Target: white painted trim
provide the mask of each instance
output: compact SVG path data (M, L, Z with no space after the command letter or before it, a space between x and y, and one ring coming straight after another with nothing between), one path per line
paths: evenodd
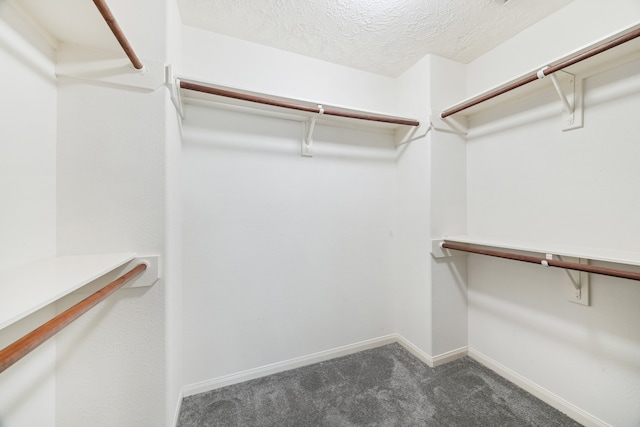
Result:
M177 427L180 413L182 404L184 397L184 388L180 390L177 403L176 408L174 415L173 422L171 425L173 427Z
M436 367L453 361L459 359L468 355L468 346L463 347L449 351L433 357L433 366Z
M423 351L418 347L408 340L402 336L396 333L396 342L397 342L413 355L429 366L434 368L434 358Z
M184 386L183 391L185 397L242 382L289 370L352 354L360 351L378 347L384 345L398 342L398 335L393 334L385 336L316 353L248 370L233 374L228 375L197 383Z
M429 355L399 334L392 334L380 337L296 358L263 366L197 383L183 386L183 396L185 397L209 391L258 378L344 356L393 343L398 343L413 355L431 367L444 364L467 355L467 347L456 349L434 357Z
M436 367L450 362L468 355L468 347L464 347L446 352L436 356L432 356L424 352L418 347L402 336L396 333L397 342L413 355L431 367Z
M470 347L468 353L470 357L487 367L506 379L522 388L556 409L564 413L568 416L586 427L610 427L612 426L569 402L498 362Z

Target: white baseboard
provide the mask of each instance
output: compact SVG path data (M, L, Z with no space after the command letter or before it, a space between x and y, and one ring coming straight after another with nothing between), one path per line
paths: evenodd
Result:
M431 367L439 366L468 355L480 363L573 419L587 427L611 427L611 425L590 414L487 356L472 348L463 347L435 356L431 356L399 334L393 334L324 351L236 373L189 385L184 386L173 424L176 427L181 405L182 398L242 382L348 355L361 351L397 342L413 355Z
M395 334L396 342L398 343L414 356L419 359L424 363L433 368L434 364L433 357L429 355L416 346L411 342L399 334Z
M385 336L316 353L236 373L184 386L183 391L184 397L209 391L223 387L293 369L352 354L357 352L374 348L393 343L398 343L413 355L431 367L444 364L467 355L467 346L434 357L429 355L399 334L391 334Z
M474 349L469 348L468 354L472 358L495 372L538 398L586 427L611 427L611 425L574 405L507 367Z
M402 336L396 333L396 338L397 342L413 355L431 367L435 367L452 361L466 356L468 350L466 346L435 356L429 355Z
M398 341L396 334L385 336L316 353L244 371L185 386L183 392L185 397L242 382L289 370L352 354L360 351L369 349L396 342Z
M447 352L441 354L433 357L433 368L453 361L459 359L468 355L468 348L469 347L465 346L460 348Z

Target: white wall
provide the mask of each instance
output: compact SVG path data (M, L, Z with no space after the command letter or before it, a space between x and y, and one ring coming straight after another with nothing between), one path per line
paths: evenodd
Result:
M393 137L387 137L385 167L367 171L367 182L383 181L384 185L367 185L368 198L359 201L358 206L343 206L342 199L364 194L364 187L341 185L339 191L316 193L300 207L294 206L305 186L316 187L315 181L297 180L299 141L303 133L301 123L189 107L185 124L185 203L184 207L185 301L185 383L190 384L394 332L399 333L428 357L463 348L467 343L466 290L463 279L444 265L437 265L438 301L432 299L432 263L429 256L432 234L463 234L466 225L465 160L464 140L458 136L439 135L434 149L428 132L432 90L438 93L437 102L446 103L464 95L464 66L438 58L425 58L398 79L389 79L186 27L184 68L180 74L228 86L302 99L309 99L418 118L424 124L408 137L412 141L396 150L391 144ZM346 217L332 216L334 230L322 229L287 231L278 240L281 245L305 246L303 238L324 241L346 233L350 215L367 216L371 222L351 244L352 252L369 254L348 283L339 277L350 264L340 260L337 271L316 270L314 263L284 265L276 260L293 258L290 247L262 249L266 254L253 247L249 255L244 255L238 245L261 248L283 224L282 213L265 214L262 206L269 197L278 198L292 212L287 215L316 217L317 213L303 210L316 206L341 206ZM361 165L370 155L366 146L381 137L326 126L345 146L336 144L330 160L318 155L301 165L329 165L347 154L351 163L342 174L330 173L331 182L352 182L362 176ZM265 275L259 271L275 263L287 279L277 289L283 293L282 311L260 301L246 302L251 294L269 292L252 283ZM288 276L307 278L312 296L319 292L315 307L288 284ZM360 317L373 322L356 333L339 325L349 321L353 310L361 310ZM297 325L288 337L274 342L264 331L281 329L288 319ZM366 290L371 279L384 289L368 298L368 306L355 304L357 294ZM372 245L364 236L368 233L379 234L378 228L388 228L393 238ZM348 299L332 309L331 291L342 286ZM200 266L203 254L224 262L222 266ZM248 170L263 177L254 189L246 182ZM323 320L322 313L332 311L334 318L317 331L312 325ZM459 75L450 86L444 85L429 77L434 73L443 78ZM295 166L291 181L282 185L279 176ZM327 259L334 250L329 244L314 256ZM256 272L243 267L247 256L258 265ZM204 61L201 51L216 52L216 61ZM241 221L252 223L252 235L242 230ZM206 339L202 339L202 326L211 331ZM300 342L297 333L304 333L308 343ZM201 184L206 181L210 190L203 194ZM218 331L217 324L233 325ZM432 201L432 194L437 194L437 209ZM266 152L288 150L265 157ZM259 322L264 328L254 329L251 325ZM297 298L304 308L294 306ZM270 278L263 286L272 287ZM259 346L261 353L250 351ZM393 273L384 270L393 265Z
M190 106L184 126L183 166L184 174L184 304L185 382L190 384L393 333L392 313L388 303L392 296L393 254L393 217L395 153L391 135L365 132L318 125L314 134L314 158L303 158L299 155L302 123Z
M55 255L55 192L56 90L52 47L42 38L36 39L39 45L33 45L31 41L39 35L23 21L10 6L3 3L0 8L0 53L5 76L0 84L3 91L2 102L2 139L0 165L2 197L4 201L0 216L0 233L2 237L0 247L0 269L10 268L37 259Z
M636 0L615 0L607 3L597 0L574 0L560 10L508 40L495 49L468 64L467 95L471 96L548 64L552 61L578 49L589 45L626 27L637 24L640 6Z
M170 99L168 91L165 91L165 136L166 140L165 159L165 250L164 269L166 285L165 296L166 330L165 334L167 355L166 366L166 424L171 426L181 404L183 383L182 312L183 307L182 296L182 199L181 174L182 154L181 121ZM176 1L167 0L166 49L167 62L178 68L182 62L182 24Z
M35 260L55 256L56 220L56 90L52 46L9 6L4 1L0 6L0 62L3 68L3 78L0 82L0 108L2 135L0 146L0 195L2 202L0 209L0 270L21 266ZM50 341L0 375L0 423L3 427L38 426L53 426L55 419L55 343ZM3 348L50 317L55 310L49 306L0 331L0 348Z
M192 27L184 26L183 65L178 74L216 84L278 96L310 101L333 106L341 106L381 113L401 115L407 114L397 102L396 88L394 79L333 64L315 59L212 33Z
M314 158L301 158L299 145L305 129L301 122L189 106L183 130L184 148L184 300L185 384L189 384L362 341L395 332L392 301L395 183L395 150L392 135L317 124L314 134ZM277 95L401 115L391 79L185 27L184 40L184 69L178 73L219 84ZM202 51L215 52L212 58L202 56Z
M87 82L61 78L59 83L58 200L58 255L90 253L132 252L164 255L164 161L165 105L163 92L148 93L97 85ZM102 425L139 426L163 425L165 413L164 389L165 355L164 282L161 278L153 287L122 290L110 297L106 303L86 314L58 335L57 425L71 426ZM73 295L58 303L60 309L69 305L83 295Z
M609 71L585 80L585 128L564 133L560 129L560 104L552 93L546 93L476 117L475 122L490 124L494 130L467 142L468 231L471 235L539 242L551 246L558 244L636 251L640 234L635 220L640 214L640 205L635 197L640 176L636 160L639 156L635 112L640 102L640 61ZM591 275L591 307L566 302L564 273L508 261L470 256L468 262L469 296L469 345L474 350L610 425L637 426L640 421L640 398L637 392L640 385L640 316L637 309L640 287L631 281ZM634 1L616 1L616 7L596 1L576 1L545 21L531 28L468 66L468 80L471 93L512 63L533 68L547 52L552 59L582 44L596 40L633 23L640 14L640 4ZM534 53L536 64L532 64L515 54L515 50Z
M415 117L419 118L421 125L412 136L411 141L397 148L396 173L395 226L395 261L396 269L394 289L395 317L395 331L429 356L433 355L432 346L432 316L431 267L428 256L430 249L430 229L431 217L430 170L431 156L428 112L431 86L431 57L427 56L398 78L398 102Z
M433 129L430 125L430 113L456 101L465 94L465 66L430 54L397 79L397 99L404 109L418 117L422 124L415 132L409 143L403 145L397 150L396 224L396 273L394 289L396 305L396 331L436 363L452 351L459 350L464 353L467 343L467 295L464 259L437 261L431 258L431 240L447 235L466 234L466 153L465 140L462 136Z
M161 258L161 278L153 287L121 290L59 334L58 341L56 424L62 426L159 426L172 424L180 382L180 345L176 329L180 326L179 249L179 210L171 208L178 186L175 161L169 165L169 154L175 154L179 132L166 89L162 87L153 92L61 77L59 81L58 124L58 167L57 246L59 255L108 252L135 252L139 254L159 254ZM177 11L167 2L130 2L115 0L108 4L144 63L165 62L170 50L168 28L174 28ZM60 311L85 295L79 293L61 300L57 305Z
M466 176L466 141L462 135L442 131L439 127L431 132L430 144L431 156L429 165L430 179L429 193L431 214L430 239L439 239L446 235L466 235ZM465 263L463 259L454 257L445 262L427 256L431 261L432 315L432 355L438 357L457 350L465 351L467 345L467 293ZM429 101L431 114L438 114L444 107L452 104L464 97L465 89L466 67L462 64L436 56L432 56L430 78L431 87Z

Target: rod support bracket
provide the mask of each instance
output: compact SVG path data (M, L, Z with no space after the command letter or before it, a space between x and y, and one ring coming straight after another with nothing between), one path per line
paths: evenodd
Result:
M313 132L315 127L316 121L319 116L324 114L324 110L323 106L319 104L318 107L319 110L317 115L314 115L308 118L306 122L306 132L305 137L302 142L301 151L301 155L305 157L313 157Z
M571 130L583 127L583 108L582 79L576 79L576 75L560 70L547 75L545 72L549 67L545 66L537 72L538 79L542 79L548 76L552 82L554 88L563 105L562 126L563 131ZM562 76L562 80L557 76Z
M442 118L442 111L438 110L432 110L429 116L430 127L435 130L466 136L469 130L469 126L466 117L462 116L449 116L445 118Z
M566 288L566 294L568 301L578 304L589 306L590 304L590 278L589 273L578 271L565 269L569 282ZM588 265L589 261L586 259L570 257L564 257L558 256L559 260L578 263L584 265Z
M169 91L171 100L176 110L180 117L184 120L185 116L183 105L184 105L181 97L179 80L174 76L172 65L168 64L165 67L165 85Z
M445 240L443 239L432 239L431 242L432 243L431 250L431 254L434 259L448 258L457 257L463 257L467 256L467 253L456 251L451 251L443 247Z

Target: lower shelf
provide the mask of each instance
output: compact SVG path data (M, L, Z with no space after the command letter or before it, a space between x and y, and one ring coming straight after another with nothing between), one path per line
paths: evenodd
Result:
M66 256L44 259L16 269L0 271L0 330L12 324L42 308L58 300L106 274L135 260L148 263L150 268L137 281L143 280L149 287L158 277L158 257L137 258L135 253L117 253L115 254L106 254L71 256Z
M446 257L452 255L449 251L441 249L439 245L443 240L454 243L463 243L494 248L553 255L562 256L628 265L640 266L640 253L611 250L609 249L577 247L552 245L551 247L545 247L513 241L491 239L487 238L472 236L448 236L441 239L432 240L432 255L436 258Z

